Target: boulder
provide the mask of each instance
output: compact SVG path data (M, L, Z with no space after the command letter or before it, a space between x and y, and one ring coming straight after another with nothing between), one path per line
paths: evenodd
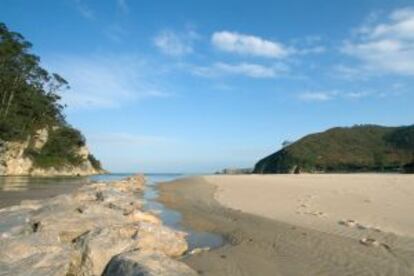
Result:
M190 276L197 275L197 273L186 265L185 264L170 258L165 254L158 252L135 250L136 251L126 252L113 257L107 266L102 276L114 276L118 275L129 276L141 276L145 275L164 276Z
M136 196L142 191L144 178L139 175L126 180L109 183L95 183L84 185L71 194L63 195L43 200L32 200L24 201L21 205L0 209L0 275L102 275L105 270L106 275L195 275L193 271L185 265L170 258L180 256L187 251L186 234L163 226L160 219L154 215L140 210L142 203Z
M92 231L83 235L74 241L75 247L79 250L81 257L81 261L77 275L101 275L110 259L115 255L119 254L125 251L137 248L137 243L135 239L138 232L138 228L132 224L127 226L116 226Z
M108 228L96 229L81 236L74 241L75 247L79 250L81 257L81 262L78 275L101 275L106 265L112 257L121 253L133 250L142 250L156 252L160 252L168 256L181 256L187 249L187 244L184 238L185 234L181 232L176 232L168 228L161 225L153 225L149 223L140 222L140 223L107 227Z
M139 230L137 238L138 242L138 248L149 250L162 252L169 256L174 257L180 256L186 252L188 248L185 238L187 234L183 232L177 231L165 226L161 225L156 225L149 223L145 222L141 222L139 225Z

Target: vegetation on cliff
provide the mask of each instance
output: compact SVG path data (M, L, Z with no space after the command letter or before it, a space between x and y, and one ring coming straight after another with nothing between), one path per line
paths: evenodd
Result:
M76 166L82 161L75 150L86 144L85 140L81 133L67 124L63 112L64 106L60 102L59 92L69 88L67 81L57 74L49 72L40 66L40 58L30 52L32 45L20 34L9 30L5 24L0 23L0 140L7 141L24 141L33 136L37 130L45 128L49 129L49 137L45 145L39 150L28 148L25 153L32 158L36 166L43 167L59 167L67 164ZM100 169L100 163L91 155L89 159L96 169Z
M348 128L333 128L321 133L311 134L285 147L279 151L261 160L256 164L254 173L283 173L306 172L354 172L387 171L410 171L414 160L414 125L401 127L385 127L373 125L361 125Z

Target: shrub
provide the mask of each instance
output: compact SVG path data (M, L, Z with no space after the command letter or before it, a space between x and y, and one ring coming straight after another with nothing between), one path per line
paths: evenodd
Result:
M102 168L101 162L95 158L95 156L91 154L89 154L88 157L88 159L91 163L94 169L99 170L103 169Z

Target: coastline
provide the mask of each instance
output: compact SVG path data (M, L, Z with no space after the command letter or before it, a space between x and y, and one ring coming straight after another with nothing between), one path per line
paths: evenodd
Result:
M221 234L227 241L225 245L219 248L184 258L183 261L191 267L204 275L364 275L368 274L381 275L413 275L414 271L413 263L414 259L414 242L412 238L383 232L369 232L375 238L386 242L385 246L365 245L357 238L339 233L328 232L292 224L226 207L219 203L216 198L222 196L222 191L218 191L218 185L206 180L211 176L187 178L161 185L160 191L161 195L160 201L168 207L180 211L183 215L183 223L195 229ZM233 182L232 189L237 188L237 182ZM249 200L255 202L254 193Z
M130 275L195 275L194 271L176 259L187 251L188 246L185 240L186 233L166 227L157 216L143 210L143 194L145 180L144 176L138 175L117 181L89 183L81 186L70 193L43 200L25 200L18 205L0 209L0 271L6 275Z

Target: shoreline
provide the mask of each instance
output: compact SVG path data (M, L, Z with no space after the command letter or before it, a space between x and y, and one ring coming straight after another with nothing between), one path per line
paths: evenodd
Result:
M347 236L342 236L337 233L330 233L288 223L248 213L223 206L216 200L218 187L205 179L209 177L194 177L177 180L160 186L160 201L170 208L175 209L183 214L183 224L198 230L216 233L225 237L227 243L219 248L186 257L182 260L195 270L204 275L347 275L363 275L367 274L384 275L413 275L414 271L413 263L414 259L414 242L412 238L398 236L380 232L371 233L375 238L383 239L392 247L378 246L364 246L360 240Z
M103 182L95 182L82 185L71 193L41 200L25 200L18 205L0 209L0 271L8 275L103 275L107 276L118 275L195 275L196 273L177 259L187 251L188 246L185 240L186 233L164 226L159 217L143 210L143 192L145 188L145 176L137 175L119 181Z

